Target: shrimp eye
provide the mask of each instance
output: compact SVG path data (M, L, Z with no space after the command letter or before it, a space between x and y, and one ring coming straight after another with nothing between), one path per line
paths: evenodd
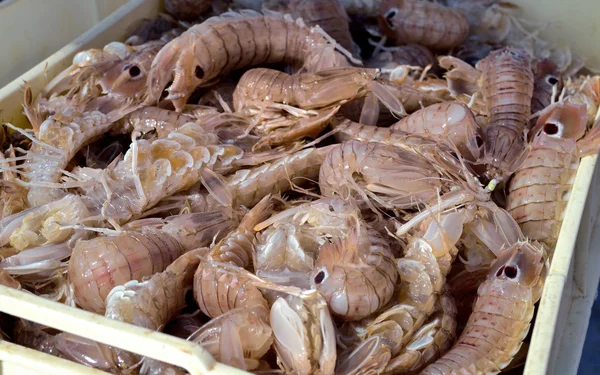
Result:
M393 8L384 14L384 18L386 23L389 28L393 30L396 27L393 22L393 18L395 17L398 12L399 11L395 8Z
M204 77L204 72L202 68L198 65L196 65L195 70L195 76L199 79L203 79Z
M140 76L141 71L139 67L135 65L132 65L128 70L131 77L137 77L139 74Z
M556 85L554 84L558 83L558 79L556 77L552 76L548 76L546 80L547 80L547 82L551 85Z
M513 279L517 277L518 271L516 267L512 266L503 266L497 270L496 276L499 277L503 274L509 279Z
M484 142L483 143L483 139L478 135L477 135L475 140L476 140L477 147L482 147Z
M546 134L551 135L555 135L559 132L559 128L556 124L552 123L546 123L543 128L543 130Z
M328 208L330 212L334 212L335 211L333 205L329 205Z
M319 284L322 283L325 278L325 273L324 271L320 271L315 277L314 280L315 284Z
M507 266L504 268L504 272L505 276L511 279L513 279L517 277L518 271L516 267L512 266Z

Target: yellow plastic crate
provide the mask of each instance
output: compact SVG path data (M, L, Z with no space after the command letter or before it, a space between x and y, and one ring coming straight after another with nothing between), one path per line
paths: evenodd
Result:
M529 375L559 374L564 375L576 374L584 341L592 305L600 276L600 230L594 231L600 224L597 219L600 208L600 195L594 189L600 182L596 156L583 158L576 177L571 198L566 210L565 219L540 304L524 374ZM245 374L245 372L218 363L198 345L167 335L111 320L99 315L75 309L22 292L0 286L0 311L58 329L183 367L192 374ZM53 77L69 65L75 53L83 49L103 46L111 41L126 39L128 26L139 19L155 16L160 10L160 0L130 0L127 4L19 78L0 90L0 109L3 119L20 126L28 125L21 110L21 88L23 81L28 81L36 95L46 83L43 72L45 67L49 78ZM543 34L548 39L568 43L573 49L589 58L593 65L600 65L600 50L594 43L600 36L595 24L595 0L578 0L570 3L551 0L517 0L527 15L537 20L546 20L553 23ZM104 374L100 371L0 340L0 374L17 375L42 374Z
M0 3L0 49L3 53L0 63L0 87L5 85L38 63L99 22L128 1L126 0L10 0L5 0Z

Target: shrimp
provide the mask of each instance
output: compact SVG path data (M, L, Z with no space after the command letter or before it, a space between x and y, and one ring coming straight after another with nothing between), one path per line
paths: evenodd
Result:
M9 244L18 252L30 248L46 244L56 244L61 243L71 238L76 237L75 233L81 231L68 228L63 228L63 226L78 222L91 216L89 211L84 201L80 196L70 194L58 200L41 206L33 207L7 217L0 221L0 247Z
M369 322L362 334L364 341L346 359L344 366L348 371L363 373L359 367L367 361L382 370L389 362L372 363L373 358L394 360L425 322L426 318L434 311L438 297L445 285L445 279L458 252L455 245L461 236L463 225L473 220L475 213L474 206L441 215L439 221L434 219L425 226L421 233L410 238L403 258L397 259L396 263L400 282L397 287L398 302Z
M186 21L197 21L202 14L207 11L211 8L212 2L204 0L166 0L164 3L164 8L166 12L170 14L174 17L179 20Z
M220 212L216 212L181 215L161 220L160 227L145 226L141 233L129 232L114 236L101 236L88 241L79 241L75 246L69 262L69 279L76 303L86 310L98 313L104 313L106 297L113 288L133 280L141 280L163 270L176 259L188 250L210 245L214 238L232 227L232 221Z
M449 143L457 148L465 159L473 161L479 159L483 142L480 129L471 111L467 106L453 102L446 102L438 104L433 104L418 111L406 117L390 127L391 130L399 130L415 134L425 134L437 138L441 141L449 141Z
M202 312L212 318L238 307L246 307L263 306L267 309L267 303L262 294L252 280L240 273L236 274L228 274L220 268L208 262L201 262L194 275L194 296ZM237 229L228 235L212 248L208 256L210 260L232 265L238 268L244 268L250 265L256 244L256 240L254 227L270 215L272 209L271 196L267 195L251 210L245 215Z
M521 346L523 340L527 334L534 311L534 304L540 299L548 264L544 250L528 242L519 242L503 250L489 272L486 281L478 288L478 296L468 322L457 342L446 354L421 372L424 375L460 373L498 373L509 364Z
M298 205L282 211L254 228L260 231L254 261L255 273L268 280L282 284L287 284L306 289L310 287L311 274L314 269L315 259L320 250L327 242L328 237L337 238L343 236L347 226L348 219L359 215L358 209L352 201L338 198L322 198L315 201ZM360 242L361 249L371 244Z
M533 94L531 104L531 110L534 115L539 113L551 104L553 96L557 96L562 90L562 77L558 68L553 62L548 59L544 59L537 62L534 69L534 81ZM529 124L531 129L536 124L536 120L530 120Z
M322 194L326 196L338 195L344 198L356 195L374 210L371 200L386 208L408 208L432 199L437 195L437 190L442 187L439 173L428 161L418 155L402 149L374 142L362 142L353 140L335 146L327 156L321 167L319 178L319 184Z
M302 18L308 27L319 26L338 43L347 50L353 52L354 56L359 56L359 48L353 41L349 26L350 20L340 0L294 0L290 1L274 0L268 0L262 3L264 8L283 13L288 13L295 18Z
M10 275L10 273L5 270L0 268L0 285L6 286L15 289L21 289L21 284Z
M347 225L348 231L346 235L340 238L334 238L331 243L324 244L320 250L311 279L311 283L325 298L332 313L346 320L359 320L367 317L381 308L392 298L397 277L393 256L386 242L375 230L367 229L365 224L359 222L358 218L352 217ZM359 236L368 238L359 242Z
M378 18L380 27L387 36L395 39L401 44L419 44L432 49L439 50L451 49L461 44L468 34L469 26L465 17L459 12L453 9L445 7L439 4L415 0L384 0L381 4Z
M190 122L195 122L198 117L187 113L181 113L157 107L144 107L131 112L120 120L116 129L113 129L113 132L117 131L123 133L138 131L144 134L155 130L158 137L166 137L172 131ZM205 114L217 114L216 110L207 108L206 111L202 111L201 117Z
M188 123L171 132L167 137L153 140L134 140L131 147L125 155L123 160L103 170L97 170L89 168L76 168L72 173L74 181L67 182L79 187L85 196L92 201L91 206L105 219L118 222L125 222L157 204L161 199L188 188L198 181L204 168L210 168L227 170L233 161L240 158L243 151L236 146L219 145L215 135L207 132L195 123Z
M154 274L150 279L142 282L135 280L129 281L124 285L113 288L106 299L106 317L152 330L160 330L186 306L185 293L191 288L193 280L193 274L200 261L200 257L208 249L197 249L186 253L179 257L162 272ZM72 360L91 367L106 371L117 372L130 370L138 365L144 359L138 355L121 349L102 344L67 333L61 333L56 336L57 346L63 356Z
M446 352L451 346L456 337L457 318L457 311L454 299L446 288L440 295L436 309L425 325L415 334L413 338L405 347L399 355L390 361L385 370L387 372L397 373L400 372L415 372L420 370L430 363L434 361Z
M10 162L4 155L4 153L0 152L0 164L4 169L0 183L0 200L2 208L1 211L1 218L3 219L9 216L25 210L28 206L27 201L28 190L17 183L17 175L13 170L16 166L16 157L14 148L11 146L7 152Z
M573 182L581 156L597 153L599 146L597 132L592 130L584 137L588 120L584 105L577 105L566 102L555 104L545 110L537 121L529 155L510 181L507 200L507 209L518 223L527 237L544 243L552 250L558 237L565 208L570 197Z
M232 70L268 63L282 62L303 65L310 71L317 71L329 67L340 66L342 62L334 50L341 47L329 43L329 38L319 27L307 28L301 20L295 21L289 16L282 16L276 13L265 15L248 10L244 10L239 13L229 12L209 19L198 25L193 26L181 35L170 42L160 51L153 62L149 82L150 100L157 101L174 73L173 84L167 89L169 94L166 99L172 101L176 110L180 111L196 87ZM211 48L218 45L223 47Z
M533 92L533 74L528 53L523 50L511 48L506 48L492 52L483 60L476 65L481 72L481 88L486 101L489 115L489 124L484 131L484 156L480 161L488 166L486 177L497 182L505 181L510 174L515 171L526 155L525 148L525 132L531 112L531 103Z
M573 79L569 78L564 82L565 96L565 100L576 105L582 104L586 106L586 111L589 117L588 121L588 125L591 125L593 121L597 118L596 116L600 107L600 76L580 76L579 78Z
M211 320L187 337L187 340L200 344L218 361L245 370L253 370L258 368L260 359L269 351L273 342L272 330L269 324L269 311L262 306L233 309Z
M236 111L241 111L248 106L248 101L265 101L281 103L306 109L313 109L326 107L347 101L365 95L367 87L379 74L378 69L370 69L346 67L323 70L317 72L291 75L271 69L259 68L248 70L241 78L234 93L234 107Z
M143 20L139 26L124 43L126 44L134 46L143 44L155 40L160 39L164 34L178 29L181 25L174 18L167 14L161 12L156 18Z
M56 346L55 337L56 336L47 331L51 331L53 330L43 326L23 319L18 319L15 324L12 336L15 343L23 346L37 350L44 353L50 354L58 357L60 353Z
M272 305L270 313L270 320L274 338L274 346L278 356L278 363L286 373L292 373L300 375L319 374L325 375L334 373L337 354L336 345L335 328L327 304L323 298L316 290L313 289L296 294L290 294L277 298Z
M150 42L138 47L137 51L128 56L124 59L104 64L109 66L97 68L93 66L89 69L97 69L97 72L103 74L97 78L97 82L100 86L105 94L116 97L129 98L135 98L139 96L138 101L144 101L147 94L147 81L152 61L165 43L159 41L157 42Z
M33 143L31 149L20 160L24 160L23 164L12 169L25 177L26 181L21 181L24 185L29 187L28 200L30 206L41 205L60 198L66 194L61 190L50 186L59 181L62 172L67 166L69 162L84 145L108 131L114 122L128 113L136 109L138 105L131 101L125 101L117 108L104 113L98 110L92 110L81 113L66 113L52 115L42 123L35 138L20 129L14 129L29 137ZM6 167L0 166L0 170L6 170Z
M384 68L393 69L399 66L407 65L406 66L426 68L429 65L436 65L436 59L433 53L425 46L417 44L409 44L407 45L392 47L386 47L380 52L371 57L366 64L369 68Z

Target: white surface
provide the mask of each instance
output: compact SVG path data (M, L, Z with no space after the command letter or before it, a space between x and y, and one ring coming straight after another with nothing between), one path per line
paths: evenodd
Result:
M62 47L123 5L128 0L6 0L0 3L0 48L3 52L0 62L0 87L5 85Z

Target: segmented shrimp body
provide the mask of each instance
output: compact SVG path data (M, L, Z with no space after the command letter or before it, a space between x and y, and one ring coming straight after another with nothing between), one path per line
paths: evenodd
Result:
M176 259L188 250L210 245L215 237L217 238L233 226L232 221L221 212L180 215L163 220L160 227L147 226L142 232L132 232L114 236L101 236L88 241L79 241L75 246L69 262L69 277L75 300L79 306L89 311L104 313L106 297L113 288L133 280L141 280L165 269Z
M542 241L552 249L558 237L566 205L570 197L572 186L579 163L580 150L586 141L596 139L595 146L589 148L588 153L596 153L598 149L596 132L592 132L583 139L588 118L583 105L577 105L566 102L553 105L543 112L536 125L530 153L511 180L507 200L507 209L519 224L525 236L533 240Z
M546 271L548 266L544 250L526 242L519 242L503 250L489 272L486 281L478 288L478 296L468 322L457 342L448 353L420 372L424 375L498 373L508 365L518 351L529 329L534 310L534 305L540 298Z
M415 0L384 0L381 4L378 17L380 26L386 35L397 40L401 44L419 44L429 48L439 50L450 49L459 45L468 36L469 28L467 20L461 13L453 9L445 7L441 4Z
M392 359L385 369L386 372L398 373L415 372L420 370L440 357L451 347L456 337L457 319L457 311L454 299L446 287L444 291L440 294L435 311L428 320L414 336L398 356Z
M365 203L370 205L371 200L387 208L402 208L411 207L421 202L433 199L441 185L438 172L425 159L414 153L401 149L375 142L363 142L352 140L335 146L327 156L321 167L319 178L319 183L322 194L326 196L338 195L344 198L354 196L362 199Z
M265 8L283 13L289 13L295 18L302 18L308 27L318 26L322 28L326 33L347 50L352 52L358 56L359 50L352 38L349 26L350 20L340 0L294 0L288 1L274 0L263 1L263 8Z
M434 219L425 223L424 228L419 234L409 237L404 257L396 260L396 264L400 282L397 286L397 303L380 314L367 324L361 335L364 340L347 358L343 367L354 373L369 373L369 365L362 369L360 365L371 358L378 358L382 361L376 364L381 371L402 352L407 356L400 358L394 366L402 366L405 360L408 368L418 363L419 353L409 353L412 347L406 348L406 344L410 342L429 316L434 312L438 298L444 287L447 275L458 252L455 245L461 236L464 224L474 219L474 209L470 207L442 215L439 221Z
M253 370L259 367L259 361L270 349L273 342L272 330L269 324L269 312L262 305L250 308L241 308L233 309L213 319L191 334L186 339L201 345L212 354L215 359L219 362L245 370Z
M76 182L87 197L94 202L94 207L104 218L124 222L152 207L163 198L190 187L198 181L203 168L228 169L233 161L240 158L244 151L234 146L220 145L214 134L208 133L200 126L194 123L187 123L169 134L166 138L134 140L132 145L121 161L103 170L80 168L74 171Z
M249 10L244 10L239 13L228 12L192 27L169 43L158 53L152 65L149 87L152 101L158 99L174 73L173 84L169 87L167 99L173 101L177 111L181 110L194 89L199 85L232 70L264 64L283 62L298 65L304 65L315 71L341 64L334 51L335 46L329 43L319 28L307 28L301 20L295 21L289 16L282 16L278 14L263 15Z
M488 178L502 180L517 168L523 157L525 146L525 132L531 113L531 104L533 92L533 73L530 65L530 57L526 51L509 47L491 52L488 56L477 64L477 69L481 71L481 89L487 105L489 123L484 132L485 154L482 162L488 165Z
M409 44L407 45L393 47L389 47L371 57L367 62L367 66L371 68L385 68L392 69L403 65L415 67L420 67L424 68L429 65L436 65L436 59L433 53L425 46L417 44Z
M48 187L58 182L62 172L73 157L87 143L108 131L116 120L137 108L137 104L127 100L127 102L121 102L119 107L109 112L105 113L97 110L93 110L82 113L77 112L56 114L47 118L41 125L35 137L31 138L33 143L31 149L27 152L24 163L18 168L29 186L28 201L30 206L42 205L63 196L64 192L56 188Z
M307 73L291 75L275 70L263 68L249 69L241 78L234 93L234 107L236 111L242 111L247 105L247 101L264 101L281 103L306 109L312 109L326 107L337 104L365 95L367 87L380 72L375 69L370 69L346 67L322 70L315 73Z
M201 262L194 275L194 296L200 308L206 315L214 318L234 308L242 308L260 306L268 307L267 302L260 291L250 278L242 273L227 272L217 266L207 262ZM211 249L208 258L214 261L231 265L235 268L241 269L250 265L255 251L256 241L254 226L268 217L271 212L271 196L266 196L250 211L244 217L238 228L228 235Z
M200 261L200 255L206 250L198 249L184 254L178 258L163 271L154 275L148 280L143 282L131 281L122 286L115 287L106 298L106 317L132 324L152 330L159 330L186 305L185 298L186 291L191 288L193 281L193 274ZM125 368L135 365L139 360L139 356L114 348L110 348L113 354Z
M445 102L438 104L433 104L418 111L404 118L389 128L392 130L400 130L408 133L428 135L442 142L449 142L450 145L455 146L464 158L474 161L480 157L483 140L479 127L470 109L465 105L454 102Z
M374 230L366 228L366 224L359 222L358 218L353 217L347 226L348 230L347 234L342 237L334 238L331 243L326 243L320 248L311 279L311 284L323 294L333 314L345 320L359 320L367 317L381 308L391 299L398 275L393 260L393 256L385 240ZM367 240L359 241L359 236L366 237Z

